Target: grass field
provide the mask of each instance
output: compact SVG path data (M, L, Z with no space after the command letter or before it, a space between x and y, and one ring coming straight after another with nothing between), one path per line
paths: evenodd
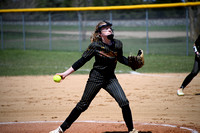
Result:
M43 26L35 25L26 25L25 28L26 38L25 40L26 50L24 50L24 43L22 29L22 25L3 25L4 33L4 45L3 43L4 50L0 50L0 76L9 75L49 75L54 74L58 72L62 72L71 66L74 62L80 58L82 53L88 46L90 44L89 35L87 35L87 39L82 41L81 45L80 47L79 40L78 26L58 26L52 25L52 41L51 50L50 52L49 37L49 29L48 25ZM189 40L189 56L185 56L187 51L186 46L186 39L184 35L179 37L167 37L163 38L157 37L153 37L149 38L149 54L147 54L146 38L143 36L146 35L146 26L130 27L119 27L113 27L118 34L121 30L123 35L125 30L128 34L139 33L144 37L118 36L117 39L120 39L123 43L123 50L126 57L131 53L134 55L136 54L138 49L143 49L145 54L145 66L141 69L137 70L138 72L149 73L180 73L187 72L191 71L193 65L194 59L192 48L193 42ZM159 34L164 31L168 34L175 32L185 33L185 25L180 25L178 26L153 26L149 27L150 33L155 31ZM77 74L88 73L92 66L94 59L93 59L76 72ZM128 73L132 70L130 68L119 63L118 62L116 73ZM94 27L85 27L89 32L94 30Z
M0 53L0 76L23 75L52 75L58 72L62 72L66 70L68 68L76 61L81 57L82 52L74 52L56 51L34 50L1 50ZM144 67L138 70L137 71L137 72L146 73L179 73L190 72L193 66L194 58L194 56L186 56L164 55L157 55L147 54L149 55L145 55L145 63ZM87 63L79 70L74 74L87 74L92 67L94 60L93 58L92 60ZM128 73L132 70L130 68L119 63L118 64L116 69L116 73ZM128 53L123 54L127 57Z

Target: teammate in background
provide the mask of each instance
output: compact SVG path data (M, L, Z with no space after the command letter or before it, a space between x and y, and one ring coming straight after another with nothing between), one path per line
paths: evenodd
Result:
M64 79L69 75L80 68L88 61L93 57L95 57L95 61L93 65L93 69L90 72L88 80L82 97L75 107L63 123L56 129L49 133L62 133L68 129L72 124L81 114L83 112L88 108L91 102L100 90L102 88L106 90L116 101L122 110L123 117L129 132L130 133L139 133L133 126L132 115L131 110L129 106L129 102L123 90L116 77L114 72L118 61L123 64L129 66L128 60L129 59L123 56L122 46L122 42L118 40L113 38L114 36L113 30L111 26L113 25L106 21L101 21L96 27L95 31L91 37L91 43L80 59L75 62L69 69L62 73L56 73Z
M184 95L183 91L184 89L191 81L198 73L200 69L200 52L199 54L200 50L200 35L199 35L193 46L193 49L195 53L195 59L193 68L191 73L186 77L181 86L177 91L177 95L179 96L183 96Z

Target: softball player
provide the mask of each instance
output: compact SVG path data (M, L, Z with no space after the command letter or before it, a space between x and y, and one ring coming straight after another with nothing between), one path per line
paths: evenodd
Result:
M191 81L198 73L200 69L200 52L199 54L200 48L200 35L199 35L193 46L193 49L195 53L195 59L193 68L190 74L186 77L181 86L177 91L177 95L179 96L183 96L184 95L183 91L184 89Z
M90 104L101 88L105 89L116 101L122 110L123 117L127 126L129 133L138 133L138 131L134 129L133 125L132 118L131 110L129 106L129 102L123 90L116 77L114 72L118 61L123 64L128 66L128 62L127 58L123 56L122 46L122 42L118 40L113 38L114 36L113 30L111 26L113 25L106 21L101 21L96 27L95 31L91 37L91 43L84 53L83 53L81 58L74 63L69 69L62 73L56 73L64 79L69 75L84 65L88 61L93 57L95 57L95 61L93 67L93 68L90 72L88 80L83 94L81 99L63 123L56 129L49 133L62 133L68 129L71 125L81 114L83 112L88 108Z

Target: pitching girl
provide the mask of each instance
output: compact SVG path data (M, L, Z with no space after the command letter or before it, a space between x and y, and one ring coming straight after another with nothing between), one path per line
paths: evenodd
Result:
M81 114L83 112L88 108L90 104L101 88L105 89L116 101L122 110L123 117L127 126L129 133L138 133L138 131L134 129L133 125L132 118L131 110L129 106L129 102L123 90L116 77L114 72L118 61L123 64L128 66L128 62L127 58L123 56L122 46L122 42L114 38L114 32L113 34L112 24L106 21L102 21L97 25L94 33L91 38L91 43L84 53L83 53L81 58L74 63L69 69L62 73L56 73L64 79L69 75L84 65L88 61L93 57L95 57L95 61L92 69L90 72L88 80L86 84L84 92L81 99L63 123L56 129L49 133L62 133L68 129L72 124Z
M195 59L193 68L190 74L186 77L181 86L177 91L177 95L179 96L183 96L184 95L183 91L184 89L192 80L198 73L200 69L200 52L199 54L200 50L200 35L199 35L193 46L193 48L195 55Z

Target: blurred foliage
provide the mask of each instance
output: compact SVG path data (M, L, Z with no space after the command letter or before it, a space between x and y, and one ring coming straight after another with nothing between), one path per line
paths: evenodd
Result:
M184 2L184 0L0 0L0 8L2 9L21 8L33 8L52 7L75 7L94 6L111 6L123 5L127 5L146 4L150 4L167 3L171 3ZM188 1L192 1L190 2L199 1L197 0L185 0Z
M109 6L126 5L144 4L159 3L169 3L182 2L182 0L0 0L0 8L2 9L19 8L34 8L51 7L75 7L92 6Z

